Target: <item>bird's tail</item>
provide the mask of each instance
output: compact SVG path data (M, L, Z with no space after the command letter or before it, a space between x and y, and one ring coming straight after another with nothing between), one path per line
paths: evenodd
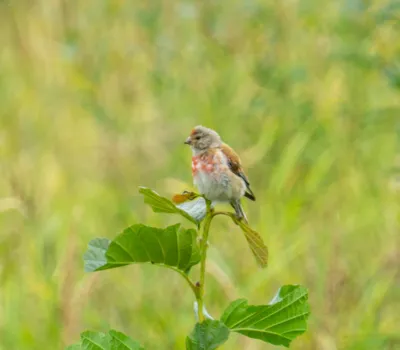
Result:
M248 224L248 220L246 215L241 204L240 200L238 199L234 200L232 200L230 204L235 210L236 214L239 219L243 219L244 220L246 224Z

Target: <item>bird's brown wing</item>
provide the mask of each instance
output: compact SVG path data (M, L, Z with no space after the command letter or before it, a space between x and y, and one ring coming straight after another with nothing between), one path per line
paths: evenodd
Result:
M256 200L255 196L250 187L250 184L248 179L242 168L240 159L239 157L232 148L225 144L221 144L221 151L224 153L228 160L228 164L230 168L231 171L236 175L243 179L246 185L246 189L245 196L251 200L255 201Z

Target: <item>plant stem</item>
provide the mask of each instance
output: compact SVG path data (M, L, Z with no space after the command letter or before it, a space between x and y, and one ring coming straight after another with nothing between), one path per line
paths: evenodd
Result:
M207 209L207 214L204 220L203 228L202 233L200 244L200 258L201 256L200 265L200 279L198 287L197 299L198 307L198 318L200 323L204 321L205 317L203 311L204 304L205 282L206 261L208 244L208 239L211 222L214 216L214 213L211 207L211 202L206 199Z
M208 245L208 241L209 233L211 222L214 217L218 215L224 215L230 217L236 224L240 224L239 223L236 217L233 213L225 212L215 212L211 207L211 202L205 198L207 207L207 213L204 221L200 244L200 280L196 287L195 293L198 306L198 320L201 324L205 319L203 309L204 305L205 283L206 262Z
M197 288L195 284L191 281L187 274L178 269L172 269L175 271L179 273L187 282L194 293L197 298Z

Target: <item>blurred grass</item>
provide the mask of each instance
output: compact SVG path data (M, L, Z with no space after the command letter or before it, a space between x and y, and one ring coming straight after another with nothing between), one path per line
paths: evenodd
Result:
M309 331L293 343L293 349L394 349L400 347L399 185L395 178L399 172L400 98L400 10L399 1L321 0L266 2L258 0L210 1L165 1L131 2L118 0L52 1L2 1L0 8L0 349L61 349L63 345L75 342L83 329L107 330L111 327L125 332L151 349L183 349L185 337L193 327L192 295L178 275L148 266L137 266L91 275L83 274L82 255L91 237L113 237L127 225L139 222L163 226L178 219L151 213L136 192L139 185L151 187L166 196L191 186L190 151L182 144L193 125L202 124L216 129L242 156L258 200L245 206L252 225L261 233L270 248L270 268L259 271L240 231L222 218L216 219L211 239L207 309L217 317L232 298L247 297L252 304L268 302L282 283L301 283L309 288L312 310ZM223 348L252 350L274 348L234 335Z

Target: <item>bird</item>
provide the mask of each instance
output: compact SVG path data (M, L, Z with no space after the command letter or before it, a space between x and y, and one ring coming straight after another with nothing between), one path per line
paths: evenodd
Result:
M197 187L201 194L214 203L223 202L228 202L234 209L238 219L248 223L248 220L241 203L241 198L246 197L253 201L257 200L250 186L250 183L242 167L240 158L230 146L223 142L220 136L215 130L199 125L192 129L191 133L184 143L192 148L192 173L194 185Z

